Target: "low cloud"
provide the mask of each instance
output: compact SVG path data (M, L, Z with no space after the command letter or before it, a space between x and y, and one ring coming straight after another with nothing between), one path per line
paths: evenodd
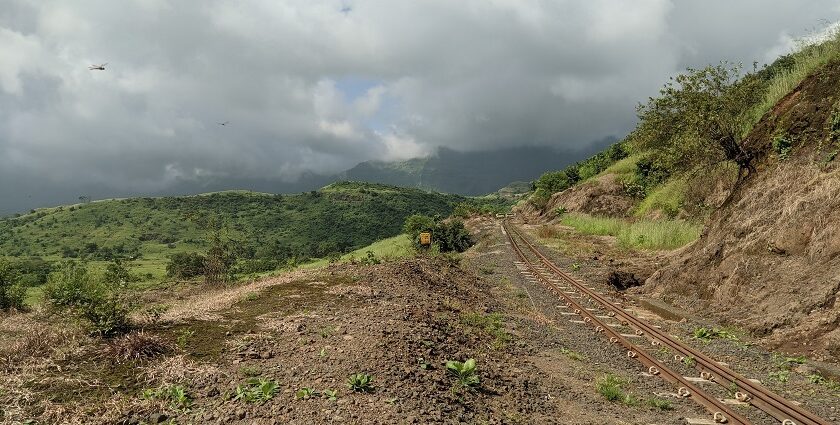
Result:
M439 145L466 151L528 145L575 147L609 135L622 136L634 126L634 104L654 94L667 77L688 66L700 66L723 59L739 62L768 61L787 50L796 38L840 15L834 1L777 1L770 7L758 0L738 2L612 1L435 0L412 2L361 0L330 1L212 0L201 2L158 0L72 2L7 0L0 12L0 179L0 193L8 203L29 197L7 179L36 182L40 188L73 187L123 193L164 191L181 181L212 178L294 180L304 172L332 173L369 159L401 159L433 152ZM88 71L88 65L108 62L105 71Z

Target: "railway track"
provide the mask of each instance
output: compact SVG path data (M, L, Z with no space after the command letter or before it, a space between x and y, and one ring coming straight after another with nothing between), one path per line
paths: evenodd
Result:
M564 299L567 307L582 318L582 322L591 324L596 332L603 333L610 343L618 344L626 348L628 356L641 362L647 369L648 373L662 378L678 387L677 395L690 398L705 407L713 417L708 423L751 424L749 420L725 403L694 385L692 381L673 370L630 339L646 338L652 346L665 346L676 353L675 358L692 358L702 380L711 381L728 388L734 385L740 390L734 394L737 401L749 404L765 412L784 425L830 425L830 423L757 383L740 375L697 350L683 343L660 329L637 318L593 289L588 287L558 267L505 220L502 224L504 232L523 266L539 281ZM633 333L622 333L606 321L616 319L621 326L632 329ZM606 315L594 314L598 309L605 311ZM587 303L597 308L587 307Z

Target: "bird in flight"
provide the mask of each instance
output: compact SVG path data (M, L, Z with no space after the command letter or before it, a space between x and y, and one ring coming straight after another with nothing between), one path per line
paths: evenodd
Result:
M104 72L106 64L108 63L102 63L104 64L96 65L91 65L89 66L89 70L103 70Z
M230 121L224 121L226 122L221 122L217 123L218 125L225 126L230 123L228 122Z

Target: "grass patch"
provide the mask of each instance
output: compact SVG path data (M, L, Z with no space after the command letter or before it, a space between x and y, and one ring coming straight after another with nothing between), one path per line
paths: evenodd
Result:
M636 406L639 404L639 400L632 394L625 391L627 385L627 381L613 374L607 374L597 380L596 386L597 391L607 400L613 402L619 402L628 406Z
M586 357L582 354L576 351L565 348L561 348L559 353L566 355L569 359L577 361L582 361L586 359Z
M618 161L614 163L597 175L600 176L610 174L622 175L633 174L636 170L636 165L638 161L644 154L637 154L625 158Z
M467 328L478 329L493 337L492 348L497 349L501 349L511 340L511 336L506 331L504 325L504 317L499 313L491 313L486 315L479 313L466 313L461 315L461 321Z
M578 232L589 235L616 236L619 246L626 248L633 248L653 250L668 249L674 249L685 245L697 239L700 234L701 226L681 220L638 220L633 222L617 218L595 217L580 213L570 213L562 218L563 224L574 227Z
M659 186L652 191L641 201L634 214L638 217L643 217L648 215L657 210L661 211L667 216L671 218L676 217L683 204L687 187L687 183L684 179L679 178L668 181L664 184Z
M840 34L835 30L824 43L808 46L793 54L794 60L793 66L789 69L779 72L768 84L764 99L753 107L746 116L741 129L742 136L747 134L762 117L785 96L787 95L808 76L831 61L840 58Z
M408 236L403 233L397 236L377 241L369 245L351 252L342 256L339 261L342 262L348 262L352 259L360 260L367 257L367 251L373 252L375 256L386 260L411 257L413 254L411 241ZM300 266L304 269L313 269L327 266L329 263L329 259L319 259Z

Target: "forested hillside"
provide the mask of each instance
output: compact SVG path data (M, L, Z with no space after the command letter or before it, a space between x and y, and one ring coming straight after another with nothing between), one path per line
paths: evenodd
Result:
M406 217L413 214L448 216L459 203L466 202L504 208L503 200L473 200L460 196L375 184L343 182L330 185L320 190L294 195L274 195L250 192L225 192L183 197L143 198L107 200L39 210L19 217L0 220L0 255L104 259L118 257L139 258L205 250L210 236L218 233L229 245L238 258L270 258L281 262L291 258L303 259L350 251L378 240L398 234Z

